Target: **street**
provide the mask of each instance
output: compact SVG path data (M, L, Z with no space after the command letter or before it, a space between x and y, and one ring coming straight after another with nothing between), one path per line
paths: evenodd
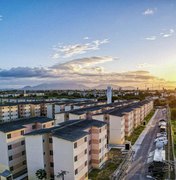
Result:
M156 137L157 132L159 132L158 121L159 119L164 118L163 116L162 109L157 109L153 117L150 121L145 129L140 136L136 142L133 147L134 152L135 150L135 156L134 154L133 160L129 166L127 173L127 174L124 179L127 180L142 180L149 179L145 176L147 176L147 164L146 164L148 156L150 152L151 151L155 149L154 140Z

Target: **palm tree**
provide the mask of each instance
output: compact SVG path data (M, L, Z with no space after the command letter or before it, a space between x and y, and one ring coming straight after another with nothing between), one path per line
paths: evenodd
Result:
M69 172L67 171L60 170L62 171L57 173L59 174L55 176L58 178L60 178L61 176L62 180L64 180L64 176Z
M44 169L40 169L36 171L36 177L41 180L44 179L46 179L47 174L45 170Z

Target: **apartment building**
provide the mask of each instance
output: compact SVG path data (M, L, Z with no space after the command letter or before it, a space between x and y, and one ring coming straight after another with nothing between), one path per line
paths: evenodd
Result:
M115 108L124 106L128 105L132 103L132 101L129 101L125 103L123 102L118 102L104 105L100 105L94 106L83 108L73 110L66 112L55 113L56 124L69 120L80 119L92 119L92 116L95 114L101 113L105 111L114 109Z
M130 136L136 127L138 127L143 121L146 116L150 113L153 108L153 101L149 101L151 100L147 101L143 101L129 105L130 106L120 108L116 108L112 110L106 111L98 114L92 115L93 119L98 119L96 120L107 122L108 132L108 143L111 144L124 144L125 140L125 136Z
M73 110L79 109L81 108L85 108L96 105L102 104L102 102L95 102L97 101L93 102L95 101L91 102L93 101L88 102L90 101L86 102L80 102L74 101L76 102L71 101L69 102L64 102L48 104L47 107L47 117L54 118L56 113L67 112Z
M30 104L30 105L31 110L30 108L31 115L29 116L34 117L41 116L41 105L37 103L33 104Z
M31 116L31 105L28 103L23 103L18 105L19 118L27 118Z
M1 124L0 127L0 143L1 141L0 150L0 154L1 152L0 159L0 172L9 171L11 172L14 180L18 180L27 179L27 169L26 154L25 141L24 134L27 133L31 132L38 129L49 128L53 126L54 124L54 120L46 117L32 117L34 118L29 118L21 119L17 121L13 122L13 121ZM1 177L0 177L1 180L3 178Z
M0 122L7 122L18 118L18 107L17 105L9 104L6 105L5 103L4 105L0 105Z
M101 168L108 158L107 155L108 150L107 147L107 127L105 122L101 122L96 120L90 120L84 119L80 120L72 120L62 123L55 127L43 130L36 131L26 134L25 138L26 142L28 175L29 180L36 180L35 174L38 169L44 169L47 173L47 179L52 179L54 178L60 180L55 176L62 171L66 171L65 179L70 180L84 180L88 179L88 172L93 168Z

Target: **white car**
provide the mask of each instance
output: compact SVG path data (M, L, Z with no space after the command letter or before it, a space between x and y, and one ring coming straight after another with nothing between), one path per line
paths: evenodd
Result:
M158 137L160 138L156 138L154 141L154 143L159 142L163 142L164 145L166 145L168 141L166 137Z

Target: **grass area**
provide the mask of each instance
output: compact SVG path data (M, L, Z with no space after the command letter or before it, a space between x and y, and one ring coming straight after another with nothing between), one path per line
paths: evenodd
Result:
M141 125L136 128L134 130L131 136L127 137L126 136L126 140L131 141L132 146L136 141L142 132L145 128L146 125ZM147 124L154 114L155 111L153 109L144 119L144 120L146 123Z
M97 169L93 169L89 174L89 176L88 174L89 179L94 180L109 180L109 178L114 171L115 171L122 161L123 155L122 155L120 150L116 149L111 149L109 153L108 154L109 159L108 160L106 164L101 170Z
M174 146L174 153L176 157L176 119L171 119L170 123L171 121L171 127L173 140ZM172 114L173 113L176 111L176 108L171 108L171 117L173 117Z

